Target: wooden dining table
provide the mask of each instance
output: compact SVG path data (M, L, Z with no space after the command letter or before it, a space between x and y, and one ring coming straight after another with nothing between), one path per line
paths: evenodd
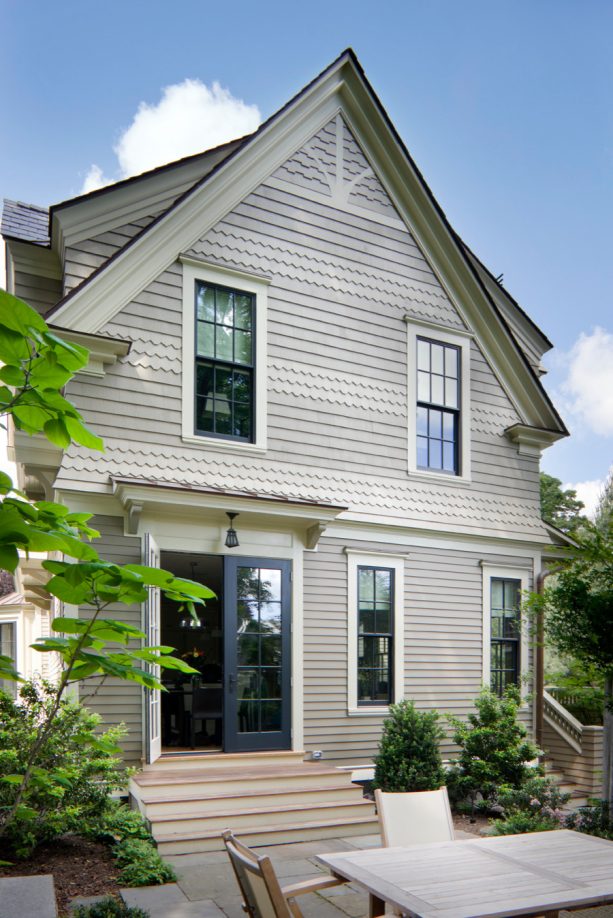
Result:
M613 842L567 830L555 831L396 847L317 855L317 861L328 868L334 876L361 885L370 895L370 917L384 915L386 903L410 918L502 918L506 916L556 916L560 910L594 906L613 902Z

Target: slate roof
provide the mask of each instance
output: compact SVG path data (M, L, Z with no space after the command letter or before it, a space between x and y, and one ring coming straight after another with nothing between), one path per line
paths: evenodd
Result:
M48 208L11 200L5 198L0 229L2 236L32 243L47 247L50 243L49 232L49 212Z

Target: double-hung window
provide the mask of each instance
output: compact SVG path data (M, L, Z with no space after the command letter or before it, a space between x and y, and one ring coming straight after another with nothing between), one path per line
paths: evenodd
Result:
M195 287L196 304L195 355L195 433L217 438L229 439L251 443L255 438L255 294L203 281L197 280Z
M490 677L492 691L501 696L508 685L519 684L520 664L521 614L521 581L516 579L506 579L494 577L490 580L491 652Z
M357 571L358 582L357 587L358 609L357 700L359 706L378 705L387 705L393 701L394 619L394 569L382 567L358 566Z
M460 475L460 405L461 353L459 347L422 337L417 337L417 411L416 432L417 468L421 470L431 470L454 475Z

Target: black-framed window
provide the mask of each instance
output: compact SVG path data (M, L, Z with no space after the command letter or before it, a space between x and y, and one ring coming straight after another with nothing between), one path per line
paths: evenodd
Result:
M394 611L394 570L381 567L359 566L357 570L358 584L358 670L357 674L358 682L357 701L360 706L390 704L393 699L393 643Z
M253 442L255 427L254 407L255 367L255 295L250 293L196 280L196 320L195 427L196 433L222 438Z
M0 622L0 654L9 657L15 668L17 667L16 652L16 622ZM0 679L0 689L13 697L16 696L17 683L11 680L4 680Z
M516 579L492 578L490 586L491 632L491 664L490 671L492 691L501 696L509 684L519 684L520 666L521 604L521 581Z
M459 347L419 337L417 343L417 463L419 469L434 470L449 474L459 475L460 370L461 355Z

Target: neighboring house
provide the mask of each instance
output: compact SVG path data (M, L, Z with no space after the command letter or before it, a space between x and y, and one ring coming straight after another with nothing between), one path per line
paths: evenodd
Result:
M126 757L151 763L166 752L302 750L348 766L371 763L390 702L409 697L421 708L465 714L483 684L532 683L532 653L525 624L518 628L520 592L531 587L556 534L540 520L539 452L568 433L539 380L550 342L454 232L377 99L352 51L346 52L252 135L47 209L6 201L2 229L7 244L9 289L38 308L61 334L90 348L90 364L68 385L68 395L106 444L102 455L73 446L63 452L42 439L14 433L13 450L26 492L95 512L102 555L118 562L146 561L209 584L217 593L196 627L154 594L147 608L120 612L147 631L151 641L173 645L200 670L200 679L186 683L169 677L165 695L109 679L88 702L110 723L127 723ZM240 543L232 548L229 514Z

